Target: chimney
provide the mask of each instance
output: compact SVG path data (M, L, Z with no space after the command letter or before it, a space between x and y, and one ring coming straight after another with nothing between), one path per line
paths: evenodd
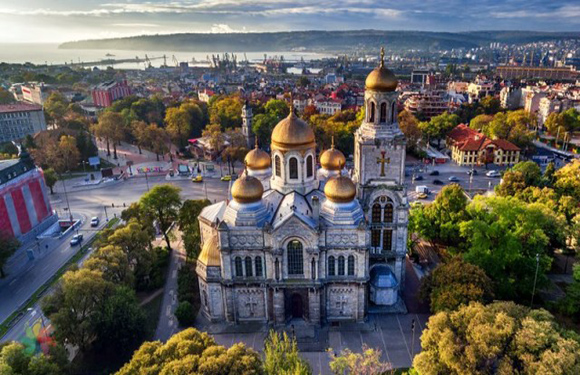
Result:
M314 220L316 224L317 227L319 223L320 209L320 202L318 196L313 196L312 199L312 209L313 213L312 215Z

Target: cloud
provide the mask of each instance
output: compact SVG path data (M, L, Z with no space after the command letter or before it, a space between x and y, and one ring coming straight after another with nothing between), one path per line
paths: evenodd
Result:
M495 18L504 18L508 19L513 18L529 18L534 19L541 18L552 19L555 21L564 18L574 22L580 22L580 6L571 5L567 5L551 11L545 11L541 12L530 10L523 10L503 12L504 11L496 12L491 12L490 15Z
M113 23L115 24L111 24L111 26L118 27L127 27L131 28L136 27L140 27L155 28L161 26L158 24L138 23Z

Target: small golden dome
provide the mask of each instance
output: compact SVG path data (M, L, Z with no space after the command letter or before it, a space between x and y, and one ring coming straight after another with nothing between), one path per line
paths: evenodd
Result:
M331 148L323 152L320 156L320 163L323 168L327 170L341 170L345 164L346 160L344 154L339 150L334 147L334 139L333 137Z
M247 153L245 157L244 161L248 168L254 170L262 170L267 169L271 167L271 159L269 155L264 151L258 148L257 142L256 147Z
M212 236L208 239L210 240L205 241L201 252L198 257L198 261L205 265L207 267L220 267L221 265L220 253L217 245L217 241L216 237Z
M350 178L345 176L340 175L340 176L331 177L326 183L324 189L325 196L331 201L335 203L346 203L351 202L355 198L356 192L356 188L354 184Z
M256 177L248 176L246 172L235 181L231 189L231 193L234 200L239 203L251 203L259 201L262 199L263 189L263 185Z
M291 109L290 114L284 119L279 122L274 129L271 137L272 143L272 147L277 149L286 150L307 147L315 147L315 136L311 126L295 115L293 110Z
M398 81L396 77L393 72L388 69L384 67L384 48L381 48L381 58L379 67L370 72L365 81L365 88L370 90L384 92L395 91L398 85Z

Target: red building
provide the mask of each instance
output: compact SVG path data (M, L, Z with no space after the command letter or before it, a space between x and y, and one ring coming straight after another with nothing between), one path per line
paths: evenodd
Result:
M36 167L28 153L24 151L20 155L19 159L5 160L0 161L0 235L24 239L30 236L35 236L46 229L58 219L52 211L49 200L42 170Z
M120 81L113 80L108 82L102 83L95 87L92 91L92 95L93 101L95 106L100 107L107 107L111 106L114 101L125 97L131 95L131 89L128 85L126 80Z

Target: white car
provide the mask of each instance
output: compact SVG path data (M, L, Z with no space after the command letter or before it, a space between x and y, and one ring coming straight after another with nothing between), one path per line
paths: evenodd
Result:
M91 227L97 227L99 224L99 218L97 217L92 217L90 223Z
M492 171L488 171L486 174L487 177L500 177L501 175L498 171L494 170L490 170Z

